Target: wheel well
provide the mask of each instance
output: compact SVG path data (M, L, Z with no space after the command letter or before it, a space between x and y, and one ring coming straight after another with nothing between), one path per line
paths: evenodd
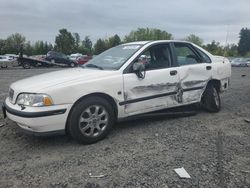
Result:
M209 81L208 84L212 84L216 89L219 93L220 92L221 84L222 83L218 80L213 79Z
M68 133L67 127L69 118L72 111L72 110L76 104L77 104L81 101L87 98L88 97L96 96L106 99L112 106L114 110L115 114L115 119L117 119L118 111L117 105L114 99L110 96L106 94L102 93L91 93L93 94L89 94L82 97L75 102L71 108L67 118L66 125L66 133Z

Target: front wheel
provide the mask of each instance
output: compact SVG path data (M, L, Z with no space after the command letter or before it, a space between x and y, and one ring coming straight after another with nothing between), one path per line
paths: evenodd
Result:
M100 97L89 97L84 99L75 105L70 113L68 121L67 130L72 137L79 142L85 144L89 144L94 143L106 137L113 127L115 114L113 109L109 102L105 99Z
M208 84L202 96L201 103L203 108L209 112L219 112L221 108L221 103L220 96L218 91L212 84Z
M76 66L75 63L72 62L68 65L71 67L75 67Z

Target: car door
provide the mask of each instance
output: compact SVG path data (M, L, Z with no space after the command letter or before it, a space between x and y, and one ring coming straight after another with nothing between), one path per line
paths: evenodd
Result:
M153 111L165 108L175 100L175 93L179 80L179 78L175 67L172 67L172 54L170 46L167 42L166 44L160 44L152 46L145 50L132 64L136 62L141 61L145 64L146 70L144 74L145 78L139 78L131 69L123 74L124 88L124 102L119 104L124 105L124 109L125 113L130 114L134 114Z
M211 59L203 52L200 49L200 53L195 47L188 43L175 42L174 45L174 52L176 56L175 58L179 67L177 68L178 70L179 77L180 81L179 90L181 91L179 95L181 103L186 104L197 102L199 102L202 94L207 84L207 82L211 79L212 73Z

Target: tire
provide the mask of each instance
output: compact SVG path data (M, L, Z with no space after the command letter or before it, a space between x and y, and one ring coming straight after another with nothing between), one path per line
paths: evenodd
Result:
M221 103L220 96L218 91L212 84L208 84L202 96L201 103L201 105L206 111L214 113L219 112L221 108Z
M73 68L74 67L76 66L75 63L72 62L68 65Z
M22 65L24 69L30 69L31 67L30 63L26 62L25 61Z
M80 143L87 144L91 144L101 140L105 138L112 129L115 119L115 114L113 109L110 103L105 99L97 96L95 97L89 97L84 99L75 105L72 110L69 116L67 126L67 131L71 137Z

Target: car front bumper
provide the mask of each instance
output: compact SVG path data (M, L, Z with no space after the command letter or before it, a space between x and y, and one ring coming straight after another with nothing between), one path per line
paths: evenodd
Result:
M69 111L72 105L70 104L57 105L46 107L27 107L23 108L18 105L10 103L8 98L7 98L4 103L2 108L4 116L17 123L21 129L25 132L29 134L36 135L48 135L52 133L53 134L65 132L66 123Z

